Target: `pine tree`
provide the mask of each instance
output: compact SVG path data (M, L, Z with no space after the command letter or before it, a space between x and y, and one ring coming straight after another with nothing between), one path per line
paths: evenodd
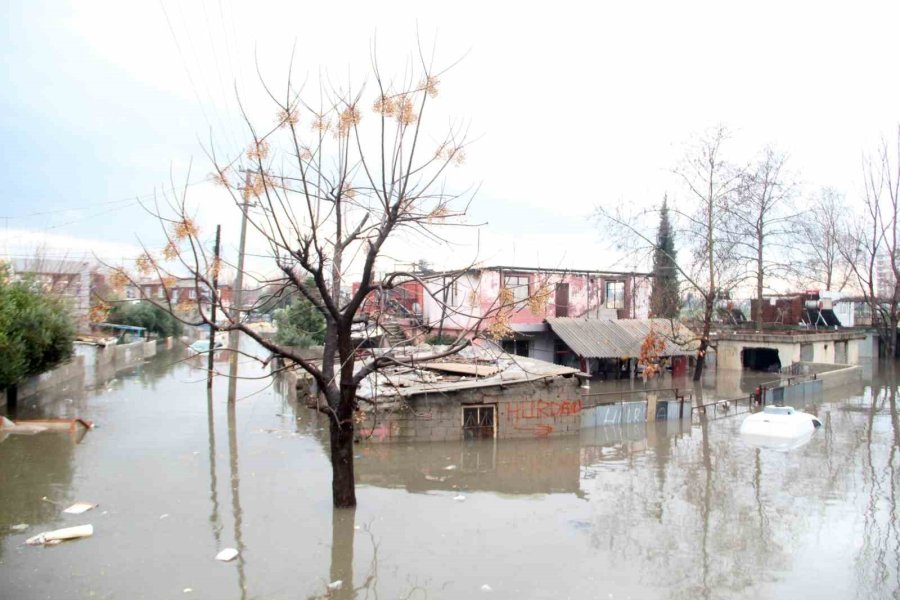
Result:
M657 318L677 318L680 311L679 286L675 262L674 236L671 227L667 205L667 197L664 198L660 212L660 219L653 259L653 279L650 303L651 315Z

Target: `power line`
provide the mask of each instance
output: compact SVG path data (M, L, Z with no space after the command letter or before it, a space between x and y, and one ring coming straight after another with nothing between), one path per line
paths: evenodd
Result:
M99 207L122 204L122 206L113 208L110 210L117 210L142 201L156 198L156 192L149 192L145 194L127 197L116 200L102 201L73 207L42 211L35 212L21 215L10 215L0 216L0 219L24 219L33 217L50 215L81 210L87 210ZM192 186L207 181L204 179L188 182L186 186Z

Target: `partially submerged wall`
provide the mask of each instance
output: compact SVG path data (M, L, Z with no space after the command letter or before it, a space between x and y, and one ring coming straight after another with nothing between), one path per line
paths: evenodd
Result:
M51 389L63 387L79 386L83 385L84 375L84 357L76 356L70 360L54 369L29 378L17 387L19 398L26 398Z
M582 408L581 394L578 379L573 376L479 388L472 388L455 391L411 396L400 402L390 401L390 407L367 412L363 423L356 427L360 439L380 442L403 441L449 441L465 439L466 435L464 425L465 411L484 407L491 412L494 434L499 438L545 437L553 435L572 434L579 431Z
M594 427L640 423L648 421L647 409L649 405L653 406L653 412L649 421L656 421L677 420L681 418L689 418L691 411L690 403L673 399L658 400L650 404L644 400L603 404L584 409L582 413L581 428L585 429Z
M141 341L120 345L102 347L102 346L76 346L76 354L72 359L56 368L36 376L30 377L18 386L18 398L21 399L50 391L64 391L74 386L78 388L91 387L112 378L117 371L142 363L145 359L156 355L158 342L166 347L172 344L172 337L164 340ZM0 391L0 406L5 406L7 401L5 392Z

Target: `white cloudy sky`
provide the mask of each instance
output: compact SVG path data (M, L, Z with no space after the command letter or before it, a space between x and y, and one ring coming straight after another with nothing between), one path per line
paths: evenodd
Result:
M792 167L809 190L825 184L857 196L860 155L895 130L900 119L900 78L896 65L900 3L754 2L515 3L332 2L328 3L220 0L76 1L5 2L2 48L5 76L0 92L0 186L0 251L26 255L42 244L48 254L94 253L108 261L134 256L137 238L152 246L163 244L158 226L134 201L151 198L171 181L192 180L188 195L199 206L205 232L222 222L227 253L235 253L239 224L222 191L202 182L211 168L200 144L210 139L226 154L246 145L233 90L237 89L253 116L271 124L275 112L263 105L254 62L268 81L282 81L292 46L296 48L295 76L364 80L374 40L383 70L401 72L420 35L425 46L435 45L438 64L462 61L442 78L439 102L445 114L468 122L477 141L467 153L466 165L449 173L451 187L481 186L468 220L487 224L455 250L404 244L394 249L397 260L424 258L447 268L477 258L488 263L593 268L629 268L589 217L596 204L649 205L666 193L677 202L683 193L669 174L693 134L721 122L734 131L729 150L735 160L745 160L766 143L789 152Z

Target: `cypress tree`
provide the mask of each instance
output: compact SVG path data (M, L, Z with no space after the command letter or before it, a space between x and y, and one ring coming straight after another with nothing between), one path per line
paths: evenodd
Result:
M675 261L675 255L674 236L671 227L667 205L667 197L664 198L660 212L660 219L653 259L653 278L650 302L651 316L659 318L678 318L680 309L679 286Z

